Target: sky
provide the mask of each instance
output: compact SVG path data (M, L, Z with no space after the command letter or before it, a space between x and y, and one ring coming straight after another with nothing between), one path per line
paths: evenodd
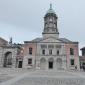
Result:
M23 41L29 41L37 37L42 37L42 33L44 26L44 22L43 18L49 8L51 2L52 4L54 9L58 17L58 28L60 35L61 38L66 38L73 41L77 41L79 42L79 46L80 48L84 46L85 46L85 37L84 39L85 31L85 0L35 0L37 1L33 0L0 0L0 37L1 37L9 41L9 38L12 37L14 43L23 43Z

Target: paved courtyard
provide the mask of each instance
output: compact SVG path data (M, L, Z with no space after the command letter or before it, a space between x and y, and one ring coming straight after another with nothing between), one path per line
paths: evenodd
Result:
M51 71L53 70L47 71L38 70L34 71L36 70L22 69L13 69L3 68L1 69L0 70L0 85L85 85L85 72L80 72L76 71L72 72L74 71Z

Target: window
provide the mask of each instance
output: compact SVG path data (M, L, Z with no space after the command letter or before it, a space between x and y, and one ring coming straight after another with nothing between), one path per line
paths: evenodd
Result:
M42 50L42 54L45 55L45 50Z
M28 60L28 64L32 64L32 58L29 58Z
M57 55L59 55L59 50L57 50Z
M74 59L72 59L70 61L72 66L73 64L74 66Z
M52 50L50 48L49 53L51 56L52 54Z
M83 49L82 52L82 56L85 56L85 49Z
M61 45L57 45L54 47L58 48L61 48Z
M74 55L74 49L72 48L70 48L70 55Z
M29 49L29 54L32 55L32 50L34 49L30 48Z
M43 45L45 44L41 45L42 50L43 48L47 48L47 45Z
M54 48L54 45L48 45L48 48Z

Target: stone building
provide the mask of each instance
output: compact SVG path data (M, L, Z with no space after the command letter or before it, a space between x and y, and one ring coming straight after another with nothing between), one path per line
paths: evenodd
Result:
M85 47L84 47L80 49L82 53L83 54L79 57L80 59L80 68L82 69L84 65L85 67Z
M46 14L45 13L44 20L44 28L42 33L42 37L40 38L36 38L31 41L24 41L24 55L23 64L23 68L33 68L46 70L53 69L51 70L56 70L65 69L63 70L78 69L78 71L80 67L79 64L79 57L78 42L74 42L69 40L65 38L60 38L59 35L58 26L57 28L58 17L55 12L52 8L52 5L50 5L50 7Z
M13 68L18 68L16 67L21 68L22 66L23 58L23 54L21 53L22 47L21 48L19 44L12 44L12 40L11 38L9 44L8 41L7 41L2 38L0 38L0 67Z
M58 26L57 28L58 17L55 12L52 8L52 5L50 5L50 7L46 14L45 13L44 20L44 28L42 33L42 37L40 38L36 38L30 41L24 41L24 44L14 44L12 43L12 39L11 37L10 42L7 41L1 38L0 39L0 67L4 67L8 68L6 67L13 68L31 68L47 70L51 69L54 70L69 70L73 69L71 70L77 69L78 71L80 67L79 64L79 57L78 42L74 42L69 40L65 38L60 38L59 35Z

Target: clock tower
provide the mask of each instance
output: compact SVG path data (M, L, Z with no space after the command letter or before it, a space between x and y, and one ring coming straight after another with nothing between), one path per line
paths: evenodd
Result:
M46 14L45 13L44 20L44 29L42 33L44 39L45 38L52 37L59 38L59 34L57 26L57 20L58 18L55 12L52 8L52 4L50 4L50 7Z

